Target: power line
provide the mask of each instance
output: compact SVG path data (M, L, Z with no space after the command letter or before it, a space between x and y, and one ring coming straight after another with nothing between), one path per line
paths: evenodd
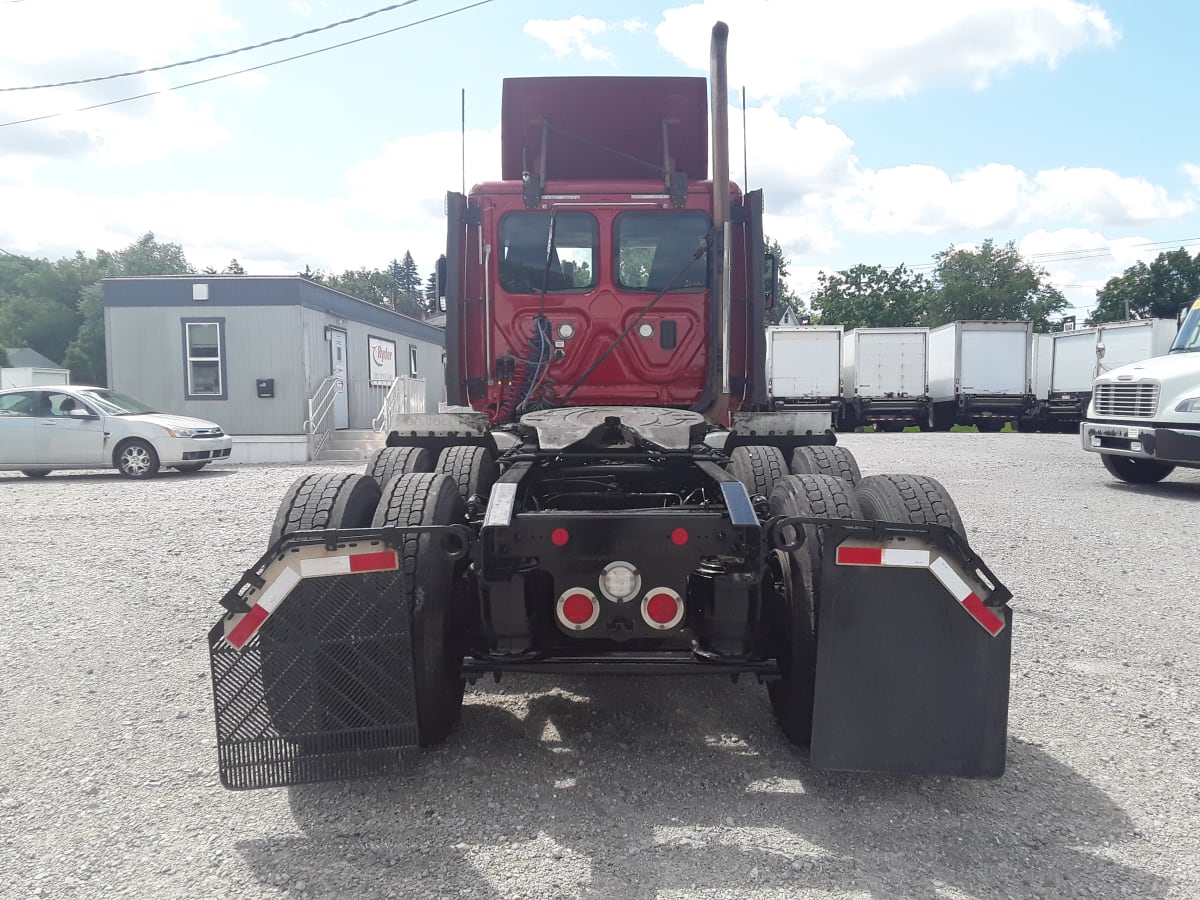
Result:
M0 93L6 92L27 91L87 84L152 73L227 57L240 53L294 40L356 22L411 5L419 0L406 0L359 15L293 34L230 50L182 61L120 73L52 83L0 88Z
M399 26L336 44L262 64L161 89L69 110L0 123L0 128L35 122L116 105L216 81L309 57L362 42L447 17L488 4L495 0L478 0L476 2Z

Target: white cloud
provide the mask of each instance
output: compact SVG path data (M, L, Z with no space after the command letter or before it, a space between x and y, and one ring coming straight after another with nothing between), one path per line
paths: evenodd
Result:
M714 21L723 20L730 25L729 61L731 84L746 84L749 95L760 98L806 97L815 102L830 98L903 96L937 85L967 85L979 88L1016 65L1054 66L1065 55L1089 46L1110 46L1119 38L1115 26L1097 5L1073 0L924 0L906 3L884 0L832 3L781 3L768 0L706 0L666 11L656 33L662 47L692 68L707 69L708 34Z
M241 32L241 25L222 11L219 0L169 3L158 0L130 0L116 5L95 3L90 0L57 0L53 3L16 4L6 7L0 37L0 84L16 86L62 82L142 69L226 48ZM0 130L0 167L12 164L14 158L76 158L93 155L128 166L180 152L201 150L226 137L209 110L178 94L170 93L92 111L7 127ZM0 123L63 113L169 87L178 72L127 77L52 89L0 93Z
M826 253L853 237L868 235L969 235L1002 239L1019 229L1037 224L1123 226L1181 217L1196 208L1193 199L1171 197L1165 189L1139 177L1129 177L1101 168L1063 168L1030 173L1008 164L990 163L957 173L922 163L875 169L863 168L853 151L853 142L843 130L818 117L801 117L793 121L767 106L747 111L750 183L765 188L768 232L794 254Z
M635 18L611 24L602 20L575 15L568 19L559 20L533 19L526 22L524 32L528 35L544 42L556 58L563 58L576 54L584 60L610 62L614 59L611 52L596 45L593 39L600 37L613 31L636 32L646 27L644 22Z
M1194 204L1188 200L1172 201L1164 188L1152 184L1143 178L1122 177L1112 171L1095 168L1060 168L1041 172L1036 175L1037 191L1032 199L1041 207L1029 211L1031 215L1040 215L1057 219L1072 217L1087 223L1097 222L1125 224L1175 217L1190 211Z
M306 266L331 272L371 265L411 252L425 274L445 249L444 192L462 181L461 134L447 131L389 142L379 155L355 165L345 175L345 191L330 200L311 201L292 196L265 193L147 192L128 194L71 191L0 177L0 209L22 209L19 222L0 219L0 246L10 252L55 258L72 255L76 250L120 249L138 238L150 226L160 240L181 243L192 265L222 268L235 256L252 275L290 274ZM499 155L499 130L467 132L467 187L493 172ZM63 210L70 210L69 228L63 228ZM423 177L413 180L411 173L420 171Z

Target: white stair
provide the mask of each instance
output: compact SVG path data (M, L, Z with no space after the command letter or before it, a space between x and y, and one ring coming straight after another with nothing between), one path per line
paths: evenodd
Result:
M365 460L376 450L384 446L386 436L369 429L342 429L330 432L328 440L318 455L317 461L354 461Z

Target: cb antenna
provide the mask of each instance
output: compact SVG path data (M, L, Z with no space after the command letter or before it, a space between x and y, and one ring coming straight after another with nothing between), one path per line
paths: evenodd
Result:
M461 175L462 183L462 194L466 196L465 177L465 88L461 88L461 125L460 129L461 141L461 150L460 154L462 171Z

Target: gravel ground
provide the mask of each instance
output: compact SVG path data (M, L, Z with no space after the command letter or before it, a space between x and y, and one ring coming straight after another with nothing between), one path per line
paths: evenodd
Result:
M994 782L829 774L815 771L774 727L764 689L745 680L507 678L469 690L461 728L405 777L244 793L224 792L217 780L205 635L218 613L217 598L263 550L278 499L305 467L226 467L136 484L105 473L57 474L40 481L0 474L0 528L5 535L0 598L8 619L0 697L7 751L0 759L0 891L3 897L172 897L783 898L1200 897L1200 669L1196 617L1200 471L1180 472L1153 488L1119 485L1068 435L903 434L845 436L866 472L917 471L943 480L960 506L974 545L1016 596L1008 773Z

